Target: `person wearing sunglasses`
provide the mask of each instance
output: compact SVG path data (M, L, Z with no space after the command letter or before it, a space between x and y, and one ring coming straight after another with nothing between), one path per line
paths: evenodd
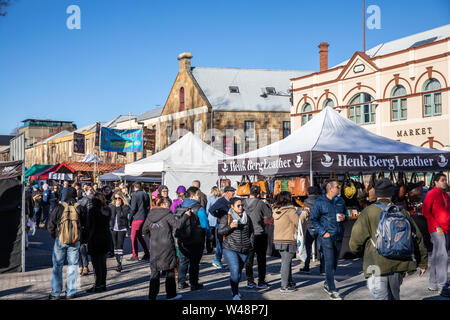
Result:
M218 237L224 237L223 244L223 254L226 260L230 270L230 282L233 298L233 300L241 300L241 296L239 293L239 283L244 265L249 253L252 248L253 225L250 217L244 212L241 198L230 198L230 208L228 214L224 215L220 220L218 232Z
M113 243L114 247L114 253L117 263L116 271L121 273L122 269L123 247L125 236L126 238L128 223L128 216L130 209L128 202L125 197L121 191L116 191L113 196L113 200L111 206L111 214L110 225L112 236Z

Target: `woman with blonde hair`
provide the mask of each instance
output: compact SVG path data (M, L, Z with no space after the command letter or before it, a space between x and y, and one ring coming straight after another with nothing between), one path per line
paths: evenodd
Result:
M220 189L216 186L215 186L213 187L212 187L210 192L210 196L208 197L206 210L208 217L208 218L212 236L213 234L213 239L207 238L206 239L206 249L208 254L212 253L213 252L213 248L216 247L216 227L218 223L218 219L212 215L209 211L210 207L221 197L222 193Z
M122 269L123 248L124 240L127 234L127 228L129 224L128 220L128 216L130 209L129 204L124 194L120 191L116 191L113 195L113 200L110 206L111 208L111 214L110 225L113 243L114 245L114 253L116 258L117 264L116 271L121 273Z

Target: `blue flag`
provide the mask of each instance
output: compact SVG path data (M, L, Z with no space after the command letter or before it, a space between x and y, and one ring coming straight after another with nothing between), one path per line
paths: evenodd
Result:
M143 148L143 138L142 129L127 129L123 130L119 129L113 129L102 127L101 130L101 151L124 152L142 152Z

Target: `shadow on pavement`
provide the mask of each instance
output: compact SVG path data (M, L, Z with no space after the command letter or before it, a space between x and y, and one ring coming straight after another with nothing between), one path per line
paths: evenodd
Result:
M25 292L33 286L28 285L26 286L24 286L10 289L6 290L0 291L0 297L5 297L9 295L12 295L20 293Z

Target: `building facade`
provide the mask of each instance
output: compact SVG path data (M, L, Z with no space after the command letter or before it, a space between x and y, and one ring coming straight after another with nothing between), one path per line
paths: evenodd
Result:
M76 125L71 121L62 121L43 119L25 119L22 126L18 129L19 133L24 133L25 137L26 144L29 145L40 141L56 134L63 131L69 131L71 132L77 129Z
M293 105L291 109L291 123L294 130L302 126L326 106L334 107L350 120L381 136L420 146L438 149L442 149L450 145L449 107L450 101L448 81L450 70L450 25L441 27L379 45L365 52L357 52L347 61L328 70L327 63L328 43L320 43L320 71L304 76L291 79L293 90Z

